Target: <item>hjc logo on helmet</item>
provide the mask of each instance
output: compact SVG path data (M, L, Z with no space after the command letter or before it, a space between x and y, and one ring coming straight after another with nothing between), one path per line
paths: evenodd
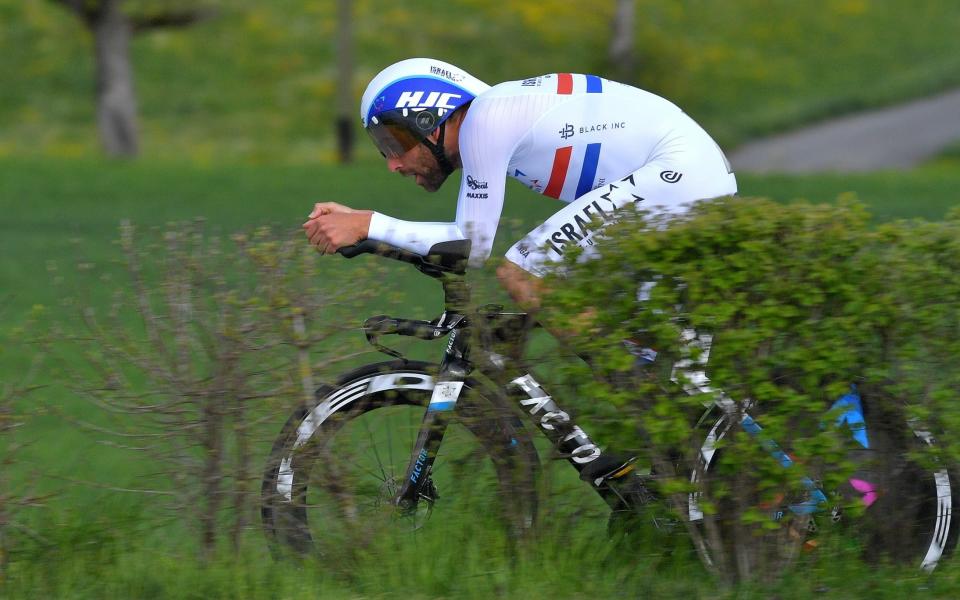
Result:
M462 94L446 93L432 91L424 99L425 91L403 91L400 95L396 103L395 108L437 108L453 110L458 106L455 104L451 104L451 101L461 98Z

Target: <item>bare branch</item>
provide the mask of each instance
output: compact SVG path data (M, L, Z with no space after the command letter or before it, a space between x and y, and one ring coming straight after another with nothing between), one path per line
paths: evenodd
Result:
M175 491L128 488L95 483L87 481L83 481L63 476L55 476L54 474L53 478L80 486L93 487L110 491L120 492L135 493L147 495L175 496Z
M85 0L51 0L55 3L63 6L72 12L82 20L88 26L95 22L102 12L101 4L97 2L92 2Z

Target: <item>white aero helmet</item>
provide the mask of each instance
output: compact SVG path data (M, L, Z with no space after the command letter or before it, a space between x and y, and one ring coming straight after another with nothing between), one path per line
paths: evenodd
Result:
M361 122L384 157L398 157L422 142L433 153L441 167L449 174L453 170L443 151L444 121L458 108L468 103L490 86L454 65L438 60L426 58L413 58L398 62L381 71L368 85L363 95L360 107ZM428 135L440 126L440 138L436 144L427 139Z

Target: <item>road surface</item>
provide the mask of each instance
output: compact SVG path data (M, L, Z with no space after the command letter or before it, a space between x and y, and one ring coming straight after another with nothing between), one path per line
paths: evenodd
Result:
M934 96L891 107L831 120L792 132L747 143L728 154L735 172L767 173L771 172L806 173L830 171L841 172L859 172L886 169L910 168L937 154L949 145L960 141L960 88Z

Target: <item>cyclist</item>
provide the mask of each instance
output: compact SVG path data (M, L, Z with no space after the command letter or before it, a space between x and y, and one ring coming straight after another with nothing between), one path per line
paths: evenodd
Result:
M566 202L566 206L510 248L496 274L513 299L529 311L539 306L540 279L572 244L592 255L595 233L587 225L594 219L614 221L619 210L628 205L681 213L691 201L735 194L737 189L735 177L720 148L698 124L674 104L652 93L592 75L554 73L490 86L454 65L428 58L413 58L391 65L374 77L364 92L360 108L361 121L392 171L412 178L427 191L437 191L454 169L463 169L455 222L408 222L367 210L356 210L334 202L317 203L304 226L310 242L326 254L366 238L380 240L424 255L437 242L471 238L470 266L480 265L489 257L504 202L506 176L516 178L535 192Z

